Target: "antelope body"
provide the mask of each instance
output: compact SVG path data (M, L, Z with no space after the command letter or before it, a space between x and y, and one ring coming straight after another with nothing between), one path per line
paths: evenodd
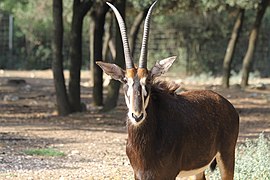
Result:
M218 164L223 180L232 180L234 172L235 148L239 130L239 118L238 114L230 102L217 93L210 91L190 91L181 93L177 93L178 86L164 81L156 81L155 78L166 72L177 57L171 57L157 62L151 70L147 70L147 45L149 30L149 23L152 10L156 3L155 1L149 9L145 22L143 39L140 59L138 68L135 67L130 53L128 43L125 25L121 16L115 7L109 3L107 3L115 13L120 29L122 37L124 49L126 65L126 72L117 65L101 62L96 62L105 72L113 78L122 82L128 111L127 123L128 133L128 138L126 146L126 152L134 172L134 178L141 180L169 180L174 179L178 176L183 177L195 175L197 179L205 179L204 170L210 166L213 170Z

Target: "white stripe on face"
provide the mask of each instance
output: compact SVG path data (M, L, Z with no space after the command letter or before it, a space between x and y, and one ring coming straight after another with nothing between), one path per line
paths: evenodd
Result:
M132 124L137 125L138 125L145 119L146 115L146 110L145 110L148 104L149 100L149 95L146 89L146 76L145 78L141 78L139 81L139 86L134 86L134 83L136 83L133 78L128 78L127 81L127 90L125 95L125 99L128 109L129 109L128 116L132 123ZM141 116L139 115L144 116L139 121L134 118L134 116ZM135 95L136 91L140 90L140 95ZM141 98L136 100L135 98ZM133 89L135 88L140 88L138 89ZM135 104L133 103L138 103L140 104ZM136 107L136 106L140 106L141 107Z
M128 78L127 80L127 84L128 88L127 92L125 96L125 100L128 108L130 110L132 107L131 108L132 104L131 102L133 102L133 86L134 82L132 78Z
M147 92L145 87L146 83L146 77L143 77L142 79L141 77L140 84L142 88L142 94L143 96L147 96Z
M144 78L141 78L140 82L142 89L142 99L144 108L142 109L144 109L144 113L145 113L145 109L147 108L149 101L149 97L150 97L146 90L146 77L142 77ZM146 99L144 98L147 97Z

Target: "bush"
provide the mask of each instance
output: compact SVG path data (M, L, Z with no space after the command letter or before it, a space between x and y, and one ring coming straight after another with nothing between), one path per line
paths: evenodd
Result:
M263 133L261 133L258 138L259 139L253 140L247 139L245 143L238 146L237 149L234 178L236 180L263 180L270 179L270 144L269 137L265 137ZM218 169L215 172L211 173L206 173L209 174L209 179L221 179L220 176Z

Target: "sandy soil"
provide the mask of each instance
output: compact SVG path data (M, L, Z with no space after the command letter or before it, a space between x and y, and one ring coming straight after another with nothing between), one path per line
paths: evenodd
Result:
M101 179L133 179L132 169L125 154L125 143L127 138L125 124L125 111L126 109L123 97L120 98L119 105L115 110L109 113L103 114L98 113L98 109L91 105L91 98L92 90L89 81L89 72L83 72L82 77L82 101L87 104L87 112L74 114L67 117L60 117L56 115L55 108L55 96L53 84L52 75L50 71L33 71L29 72L21 71L0 71L0 179ZM270 134L270 79L259 79L252 81L251 88L244 91L240 89L235 84L231 89L227 90L221 89L217 84L217 79L213 79L206 82L198 82L185 79L179 79L172 76L167 78L175 80L183 85L183 89L211 89L218 92L231 101L238 111L241 119L240 126L239 144L246 138L256 138L263 130L268 137ZM65 157L53 157L33 156L27 155L23 152L28 149L39 148L44 148L51 147L56 149L65 153ZM16 84L7 82L11 79L22 79L27 82Z

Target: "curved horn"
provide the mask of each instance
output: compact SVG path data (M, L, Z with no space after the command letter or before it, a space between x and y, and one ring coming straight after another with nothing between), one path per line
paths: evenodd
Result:
M128 42L126 29L124 21L118 10L111 4L108 2L106 2L111 8L113 11L117 19L119 26L122 39L124 51L125 61L126 65L126 69L130 69L134 68L134 63L133 63L130 51L129 44Z
M150 7L147 14L144 25L144 30L142 42L141 52L139 60L139 68L147 68L147 56L148 46L147 48L148 44L148 38L149 34L150 22L152 10L154 6L157 2L156 0Z

